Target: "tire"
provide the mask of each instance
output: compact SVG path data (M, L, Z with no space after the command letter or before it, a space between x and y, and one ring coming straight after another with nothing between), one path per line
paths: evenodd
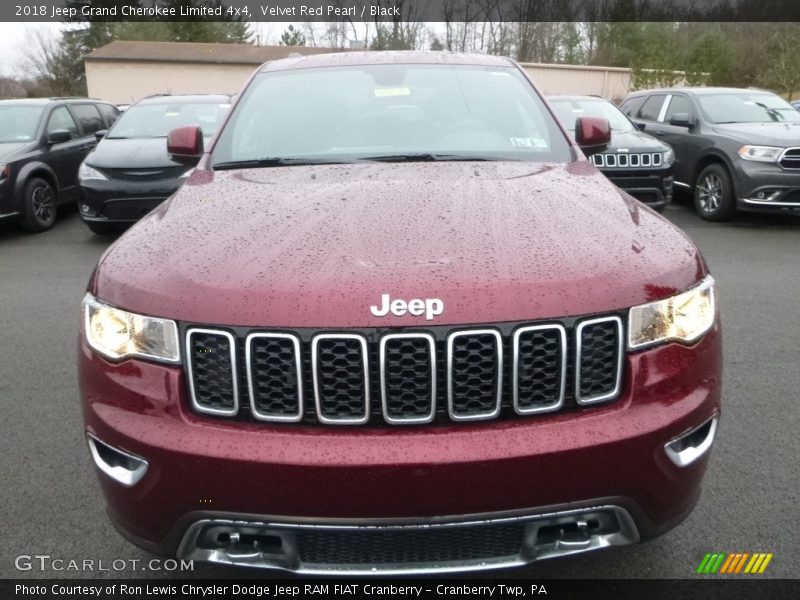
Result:
M120 230L117 224L100 222L84 221L87 226L94 234L101 235L105 235L118 233Z
M705 220L716 222L730 221L736 213L736 207L730 175L724 166L716 162L705 167L698 176L694 189L694 202L697 213Z
M39 177L33 177L25 184L24 197L24 211L21 220L22 227L29 232L41 232L52 228L55 223L57 214L57 194L49 182Z

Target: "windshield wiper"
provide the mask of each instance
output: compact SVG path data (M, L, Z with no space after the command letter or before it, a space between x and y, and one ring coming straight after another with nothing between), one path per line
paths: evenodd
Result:
M493 161L502 159L480 156L474 156L459 154L418 153L411 153L407 154L395 154L361 157L358 160L367 161L390 162L424 162L447 161Z
M213 164L212 168L215 170L236 169L289 166L308 165L337 164L343 164L352 162L353 161L342 159L310 158L272 157L264 157L266 158L224 162Z

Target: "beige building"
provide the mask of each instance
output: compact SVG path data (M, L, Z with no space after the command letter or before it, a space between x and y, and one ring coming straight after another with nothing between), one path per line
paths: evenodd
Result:
M292 46L260 46L241 44L219 44L160 42L116 41L93 51L84 57L88 92L88 96L120 104L134 102L148 95L159 93L236 93L256 68L265 62L287 57L294 52L305 55L341 51L335 49Z
M611 67L531 63L522 63L521 65L545 95L596 95L616 101L623 99L630 90L632 78L632 69Z
M134 102L148 95L159 93L236 93L256 68L265 62L286 57L294 53L305 55L346 51L339 49L292 46L259 46L243 44L217 44L160 42L116 41L85 55L85 68L89 96L119 104ZM521 64L545 94L594 94L616 100L624 98L631 86L631 70L623 68L525 63Z

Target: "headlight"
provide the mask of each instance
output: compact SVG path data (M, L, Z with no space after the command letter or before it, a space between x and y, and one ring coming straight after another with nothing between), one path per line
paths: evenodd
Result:
M78 172L78 178L81 180L108 180L103 174L91 167L87 165L84 161L80 166Z
M784 148L779 147L746 145L741 147L738 151L739 156L745 160L767 162L776 162Z
M701 283L689 290L667 299L634 307L629 312L628 345L629 349L636 349L654 344L671 340L690 343L698 339L713 326L715 315L715 299L714 280L708 275Z
M675 156L673 151L674 150L670 149L663 153L662 160L663 164L668 166L673 164Z
M139 315L106 305L87 293L82 302L82 307L86 339L91 347L100 354L114 361L137 357L172 363L180 363L178 332L176 323L171 320Z

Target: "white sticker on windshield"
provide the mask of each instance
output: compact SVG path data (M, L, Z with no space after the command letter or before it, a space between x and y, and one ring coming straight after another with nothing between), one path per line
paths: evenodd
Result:
M513 137L515 138L509 138L512 146L517 147L540 148L548 148L547 144L545 140L541 138L519 137L520 138Z

